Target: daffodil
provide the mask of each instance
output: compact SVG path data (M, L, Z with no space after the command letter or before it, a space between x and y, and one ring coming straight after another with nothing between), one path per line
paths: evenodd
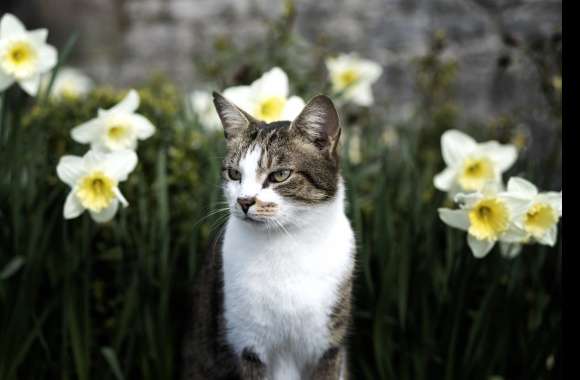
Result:
M482 192L478 192L467 194L458 194L456 200L460 205L460 209L451 209L443 208L439 209L439 215L442 221L451 226L468 232L467 242L474 256L480 258L485 257L498 241L508 243L516 243L521 241L525 234L514 222L526 211L527 202L518 198L507 192L497 193L487 188Z
M349 54L345 54L326 59L326 67L328 69L333 91L346 101L350 101L361 106L369 106L373 104L374 100L371 86L376 82L381 75L383 70L379 64L370 60L362 59L356 54L353 53Z
M78 142L91 144L91 149L102 151L116 151L128 149L136 149L138 139L143 140L148 138L155 132L155 128L151 122L143 116L135 112L139 106L140 99L138 93L134 90L130 90L126 97L118 104L108 110L99 110L97 117L72 129L71 134L73 139Z
M282 69L275 67L264 74L248 86L235 86L224 90L223 95L230 101L259 120L270 122L281 120L293 120L302 110L305 104L303 100L297 96L289 96L289 83L287 75Z
M216 130L221 129L221 123L219 117L213 104L213 98L210 92L202 91L193 91L190 95L190 103L194 113L203 127L209 130Z
M49 32L45 29L40 29L31 31L27 31L23 24L12 14L5 14L0 21L0 91L4 91L15 82L18 82L22 89L32 96L35 96L38 92L41 80L41 76L49 71L56 65L57 59L57 52L54 47L46 44L46 39Z
M94 84L91 78L90 78L80 70L70 67L64 67L59 69L51 89L50 96L56 99L66 98L73 99L81 97L85 95L93 88ZM49 84L50 77L46 75L43 81L43 87L46 88Z
M57 169L58 177L72 189L66 199L63 212L64 218L69 219L76 218L86 210L90 212L91 217L97 222L102 223L109 221L113 218L118 209L119 203L126 207L128 203L118 188L119 183L126 180L129 173L133 171L137 163L137 155L132 150L127 150L107 153L90 150L83 157L73 156L64 156L60 159Z
M490 184L495 184L497 188L501 186L501 175L513 165L517 158L517 148L512 145L502 145L495 141L490 141L483 143L478 143L471 137L457 130L448 130L442 135L441 142L442 155L447 168L434 177L434 184L437 189L449 192L451 196L459 192L466 192L479 191Z
M517 177L512 177L508 182L507 188L508 192L521 199L528 202L528 206L523 214L516 220L516 224L527 233L526 234L523 243L536 242L546 245L554 246L557 239L557 224L562 215L562 192L544 192L540 193L535 185L525 179Z

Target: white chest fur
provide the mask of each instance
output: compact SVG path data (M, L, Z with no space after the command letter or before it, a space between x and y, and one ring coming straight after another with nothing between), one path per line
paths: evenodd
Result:
M339 289L353 269L354 237L349 223L343 212L342 200L340 196L317 215L316 220L308 229L268 232L231 216L226 228L223 247L225 317L227 329L227 340L238 355L247 347L252 348L266 364L270 379L301 379L328 347L329 332L327 326L332 309L336 303Z

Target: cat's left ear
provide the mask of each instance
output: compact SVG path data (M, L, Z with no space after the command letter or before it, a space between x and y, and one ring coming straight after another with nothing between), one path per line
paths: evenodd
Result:
M292 123L291 129L295 128L300 132L315 145L322 150L327 150L334 155L337 147L341 132L338 114L332 101L326 95L318 95L309 101L301 112Z

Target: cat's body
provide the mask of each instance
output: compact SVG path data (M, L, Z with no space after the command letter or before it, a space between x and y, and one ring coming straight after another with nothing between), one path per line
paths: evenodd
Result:
M216 98L216 106L225 126L229 153L224 162L225 177L224 190L232 212L226 226L222 244L208 258L196 290L192 334L189 340L185 377L189 379L260 379L283 380L316 379L347 379L345 339L350 321L351 295L354 261L354 235L344 212L344 187L338 171L338 160L335 149L339 134L338 121L326 98L308 105L294 123L259 123L241 111L241 120L224 98Z

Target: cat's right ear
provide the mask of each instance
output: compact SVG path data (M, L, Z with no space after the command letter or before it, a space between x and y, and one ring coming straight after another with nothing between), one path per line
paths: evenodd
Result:
M236 106L219 93L213 91L213 101L218 114L223 126L226 139L232 138L238 135L252 124L258 121L246 112Z

